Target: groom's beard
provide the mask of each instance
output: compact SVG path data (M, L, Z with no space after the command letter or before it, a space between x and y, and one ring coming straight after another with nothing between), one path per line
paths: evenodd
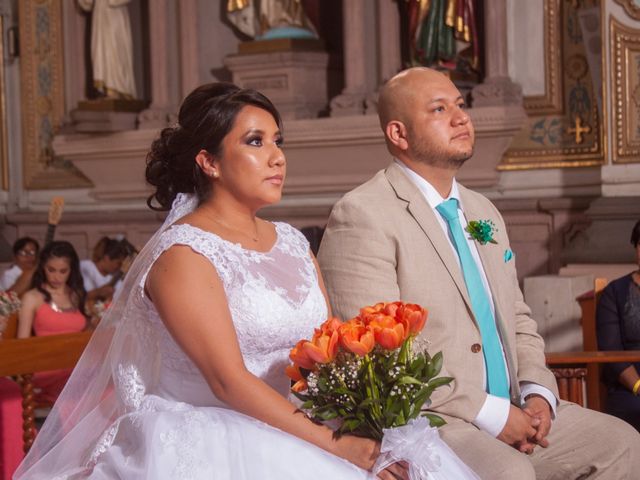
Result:
M473 154L473 146L467 150L449 151L432 144L428 139L423 136L411 134L408 135L409 145L409 153L412 159L419 162L436 167L445 169L458 170Z

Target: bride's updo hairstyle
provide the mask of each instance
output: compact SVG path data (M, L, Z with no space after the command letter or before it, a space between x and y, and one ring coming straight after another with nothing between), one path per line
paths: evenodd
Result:
M159 138L154 141L147 156L146 181L157 189L146 201L152 210L170 210L173 201L178 193L196 193L200 202L204 201L211 192L212 180L200 169L194 158L203 149L216 157L222 154L222 141L233 127L238 114L243 107L250 105L260 108L270 113L281 129L281 119L279 113L269 99L254 89L242 89L230 83L212 83L199 86L185 98L179 112L177 125L162 129Z

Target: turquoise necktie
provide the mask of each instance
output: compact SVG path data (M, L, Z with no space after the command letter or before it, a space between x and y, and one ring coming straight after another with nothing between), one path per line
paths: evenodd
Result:
M509 399L509 390L504 359L493 313L490 307L490 301L483 285L479 269L472 255L464 233L459 220L458 211L458 199L452 198L439 204L436 209L447 222L450 234L459 257L466 286L471 301L472 309L480 330L487 375L487 393Z

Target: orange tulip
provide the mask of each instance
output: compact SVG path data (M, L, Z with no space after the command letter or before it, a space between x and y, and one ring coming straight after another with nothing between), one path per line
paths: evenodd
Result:
M298 393L302 392L308 389L308 387L307 383L305 379L302 379L298 381L292 386L291 390Z
M324 334L329 334L334 332L338 330L343 323L339 318L331 317L325 321L320 327L320 328L315 330L316 334L318 334L318 330Z
M298 366L298 365L293 364L295 365L288 365L285 369L285 373L287 377L296 382L302 380L303 378Z
M344 348L353 353L359 356L364 356L370 352L375 346L375 339L373 334L359 318L355 318L345 323L339 328L340 339Z
M393 350L399 348L405 339L406 334L404 325L398 322L391 316L378 314L372 318L368 328L373 330L376 342L384 348L388 350Z
M306 351L304 350L303 345L309 342L306 340L300 340L291 350L289 356L292 362L298 366L304 368L308 370L313 370L315 367L315 363L313 359L309 357Z
M403 303L399 301L395 301L397 302L385 303L382 311L387 315L391 316L392 317L396 317L398 309L403 306Z
M317 363L327 363L333 360L337 353L339 345L339 335L337 331L324 333L320 330L317 330L312 340L302 343L302 348L305 354L312 360Z
M358 317L367 323L371 316L382 312L384 308L385 304L381 302L374 305L361 308Z
M406 324L410 335L416 335L424 328L427 318L428 313L427 310L416 304L406 304L399 308L396 317L396 318L404 324Z

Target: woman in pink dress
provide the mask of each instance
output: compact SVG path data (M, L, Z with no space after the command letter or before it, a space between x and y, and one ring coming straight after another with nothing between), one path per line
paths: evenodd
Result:
M80 332L86 328L87 320L84 311L85 292L80 272L78 255L72 245L65 241L53 241L42 250L37 268L34 273L30 290L24 294L18 322L18 338L26 338L33 335L42 336ZM39 391L35 398L38 403L51 404L55 401L65 384L71 372L69 369L37 373L34 377L34 385Z

